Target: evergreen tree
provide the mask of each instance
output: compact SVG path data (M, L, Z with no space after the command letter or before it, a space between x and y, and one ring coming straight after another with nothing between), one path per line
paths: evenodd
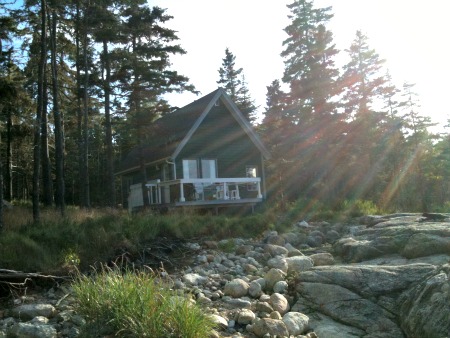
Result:
M249 122L253 123L256 119L255 112L257 108L250 96L245 79L242 68L236 69L235 61L236 57L226 47L225 56L222 60L222 65L218 72L219 72L219 80L216 82L223 87L233 102L235 102L237 106Z
M429 159L433 149L432 140L437 137L431 135L427 129L433 125L430 117L420 114L420 106L418 96L413 90L415 84L404 83L403 88L403 95L406 99L403 105L403 123L407 136L407 144L409 149L408 153L408 175L410 186L415 188L413 193L410 189L407 190L410 197L408 203L410 208L419 208L423 211L429 211L430 201L430 195L427 188L430 184L426 167L429 167ZM418 199L410 199L415 195Z
M382 109L383 99L387 96L391 95L392 89L388 82L383 67L385 61L379 57L375 50L371 49L368 44L368 38L358 30L355 39L348 50L350 60L344 67L344 73L341 78L342 85L344 92L342 100L346 118L349 122L346 141L347 153L352 155L346 160L350 168L351 181L351 199L367 198L376 188L377 179L384 171L385 157L380 155L384 150L380 147L385 136L388 111Z
M146 131L145 126L149 124L159 115L169 110L167 103L162 97L163 94L175 91L180 92L186 90L194 91L194 87L188 84L188 78L179 74L175 71L170 69L170 55L182 54L186 53L180 46L174 43L178 38L175 31L161 26L173 17L166 14L164 10L158 7L150 8L144 5L128 7L122 14L123 20L122 33L126 38L127 44L121 49L122 56L120 65L117 71L117 79L120 83L120 89L127 99L129 128L135 127L135 136L139 143L144 206L149 205L145 184L147 180L143 154L143 150L147 142L151 142L151 136Z
M330 100L338 94L336 83L338 72L334 64L334 57L338 52L333 43L332 33L324 25L334 16L330 13L331 7L314 9L312 1L304 0L297 0L288 6L292 14L288 17L292 18L292 23L284 29L289 36L283 43L285 49L280 55L286 59L283 81L290 85L291 106L298 111L297 116L293 116L293 123L301 119L303 123L334 113L336 107Z
M34 150L33 155L33 196L32 200L33 204L33 219L35 223L40 223L40 211L39 204L40 186L39 182L40 176L41 143L41 137L40 132L42 115L44 110L44 75L46 67L47 53L47 10L46 12L47 5L45 0L41 0L40 5L41 26L40 39L40 51L38 67L38 86L37 99L36 116L34 130L34 141L33 146Z
M324 26L332 18L331 7L323 8L314 8L312 1L304 0L297 0L288 6L291 12L289 18L293 21L284 30L289 36L283 43L285 49L280 55L286 59L283 80L290 87L288 107L284 116L290 119L291 128L285 142L285 149L289 149L285 155L295 163L291 166L296 166L296 172L291 175L292 183L296 182L297 186L293 184L286 184L296 190L311 195L323 194L323 187L332 170L333 159L326 157L337 153L328 147L334 144L341 133L341 128L342 119L337 113L335 98L339 92L337 84L338 71L334 64L334 58L338 52L333 43L332 33ZM322 187L312 184L321 181ZM293 196L299 193L292 191Z
M358 115L364 118L374 110L373 106L377 99L380 101L386 89L386 85L388 81L383 71L383 67L385 60L381 59L374 49L371 49L368 44L368 38L361 31L357 31L355 39L347 51L351 60L344 66L344 73L341 80L344 91L343 99L345 110L348 116L353 118Z
M266 144L270 147L279 147L283 142L283 136L290 134L287 132L290 127L289 122L285 115L286 113L287 100L288 98L286 93L281 88L280 80L274 80L269 87L267 85L266 102L266 108L262 124L263 133Z
M124 42L121 34L117 34L118 27L120 27L120 10L123 10L122 5L122 1L116 1L104 0L95 3L91 8L91 20L90 24L96 41L102 44L102 50L100 58L100 63L102 71L101 78L101 86L104 98L105 138L106 152L105 156L106 164L106 180L105 185L106 187L104 196L105 204L111 207L115 207L116 203L116 198L114 176L114 158L112 128L112 110L111 97L113 93L113 87L111 70L111 55L110 46L119 43Z

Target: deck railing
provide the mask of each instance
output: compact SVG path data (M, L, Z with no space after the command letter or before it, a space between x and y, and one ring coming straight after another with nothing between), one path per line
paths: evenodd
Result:
M209 200L240 200L241 196L239 187L246 186L246 189L256 193L256 198L262 199L261 186L261 178L258 177L254 178L212 178L190 179L180 179L160 182L159 185L160 188L175 186L179 187L179 202L186 202L187 199L202 201Z
M170 204L175 205L196 205L219 204L223 203L227 204L252 203L257 202L262 199L261 186L261 178L258 177L254 178L240 177L242 178L212 178L190 179L179 179L166 181L156 180L146 182L148 202L152 205ZM131 185L128 200L129 210L143 206L142 188L141 184Z

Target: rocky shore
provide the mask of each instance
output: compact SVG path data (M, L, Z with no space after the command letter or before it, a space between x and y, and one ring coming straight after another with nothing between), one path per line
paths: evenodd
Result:
M390 337L433 338L450 337L450 220L447 215L435 220L418 214L395 214L395 215L363 217L353 224L309 223L301 220L286 233L268 232L260 239L248 239L234 238L218 242L212 241L185 244L194 254L188 267L170 273L162 272L162 276L171 282L177 292L190 296L215 318L218 328L211 337L306 337L335 338L358 337L383 338ZM74 311L74 302L69 285L64 285L16 297L12 306L0 310L0 337L77 337L85 320Z

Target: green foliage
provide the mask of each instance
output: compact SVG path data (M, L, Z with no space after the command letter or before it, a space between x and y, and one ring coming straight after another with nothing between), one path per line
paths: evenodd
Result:
M36 241L29 237L21 235L22 234L11 232L4 232L0 237L0 265L2 268L26 271L42 271L51 269L54 265L52 258L45 245Z
M190 240L196 238L210 238L219 240L231 237L257 237L264 231L269 229L275 218L269 211L259 214L243 216L235 216L223 215L217 216L192 213L174 213L167 215L140 214L132 215L115 211L110 209L87 212L83 210L68 208L68 217L61 217L56 211L46 210L42 213L42 221L36 225L32 223L31 210L21 207L9 211L7 219L15 225L6 226L0 238L0 266L13 269L21 269L29 271L51 271L56 274L71 272L75 267L84 270L93 265L114 260L119 252L125 251L134 254L159 237L164 237L185 240Z
M357 217L365 215L373 215L380 214L381 210L371 201L366 200L362 200L348 201L348 200L344 202L344 213L351 217Z
M234 252L236 246L234 241L231 239L227 239L220 241L218 244L218 246L221 251L229 253Z
M84 329L83 336L95 336L109 333L119 337L182 337L193 338L209 337L214 326L212 320L196 306L190 303L189 299L177 295L169 289L169 285L152 274L145 272L137 272L127 271L123 273L117 269L104 268L100 271L94 271L94 277L79 275L73 286L77 300L77 310L88 319L89 323Z

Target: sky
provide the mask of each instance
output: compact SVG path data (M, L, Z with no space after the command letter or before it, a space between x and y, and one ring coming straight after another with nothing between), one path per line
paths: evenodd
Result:
M267 88L274 79L281 79L284 68L284 61L280 55L283 49L282 43L288 37L283 29L290 23L288 16L290 12L286 5L294 1L287 0L149 0L150 5L165 8L174 18L167 23L167 27L177 31L180 45L186 50L187 54L172 58L173 68L190 79L203 96L216 89L221 65L227 48L236 56L236 67L242 68L249 92L261 112L265 109ZM344 50L349 48L356 35L356 30L361 30L368 38L368 45L387 61L385 65L398 87L407 82L416 84L414 89L419 95L422 115L427 115L442 126L450 119L450 105L445 102L450 89L448 83L450 76L450 21L448 15L450 8L449 0L337 0L314 0L315 8L321 8L331 6L334 16L327 26L333 32L334 42L342 54L337 61L338 66L345 64L347 55ZM170 103L175 106L183 106L199 98L191 93L171 95L167 97Z

